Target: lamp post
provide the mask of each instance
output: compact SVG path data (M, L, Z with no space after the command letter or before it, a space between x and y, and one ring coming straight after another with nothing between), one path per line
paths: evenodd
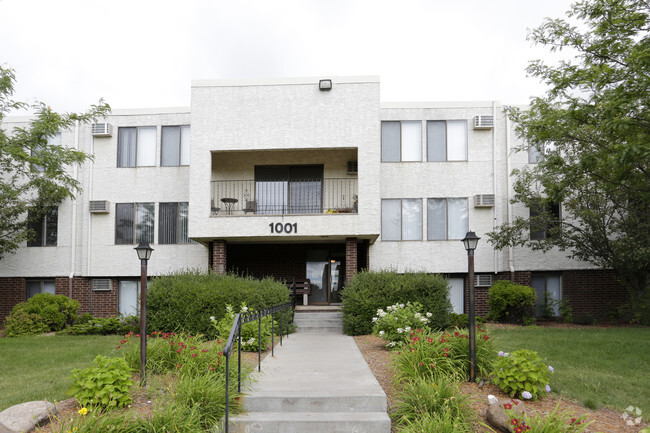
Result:
M480 238L472 231L466 233L466 237L462 240L468 255L469 300L469 353L470 367L469 378L470 382L475 382L475 377L476 350L475 341L475 300L474 263L474 251L476 248Z
M148 242L140 242L138 246L134 248L141 262L141 294L140 298L141 303L140 308L140 382L141 386L144 386L146 379L146 347L147 343L146 332L146 306L147 284L147 265L153 251Z

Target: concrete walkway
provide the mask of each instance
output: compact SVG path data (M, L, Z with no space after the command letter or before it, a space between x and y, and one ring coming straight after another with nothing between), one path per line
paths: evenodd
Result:
M252 389L242 400L247 414L231 418L234 424L229 430L233 432L359 432L390 433L390 420L386 412L387 406L386 396L364 359L352 337L331 333L296 333L284 340L283 346L276 346L274 358L269 355L262 361L262 372L254 374Z

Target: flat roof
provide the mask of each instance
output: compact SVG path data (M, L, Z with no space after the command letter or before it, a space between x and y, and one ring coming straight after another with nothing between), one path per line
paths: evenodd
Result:
M252 79L231 79L209 80L192 80L192 87L235 87L258 86L302 85L311 85L316 84L323 79L331 79L334 84L374 83L379 83L379 76L330 76L324 75L319 77L274 78Z

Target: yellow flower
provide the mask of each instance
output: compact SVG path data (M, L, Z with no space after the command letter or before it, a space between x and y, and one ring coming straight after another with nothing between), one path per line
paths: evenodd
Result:
M88 413L88 409L84 407L85 408L82 408L77 412L82 415L86 415Z

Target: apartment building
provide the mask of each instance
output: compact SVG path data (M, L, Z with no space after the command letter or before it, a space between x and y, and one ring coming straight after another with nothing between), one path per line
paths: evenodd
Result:
M0 315L6 316L14 305L39 292L61 293L81 301L83 311L99 316L135 313L141 265L133 249L140 241L148 241L155 250L149 263L149 276L190 268L272 277L282 280L309 278L312 287L309 304L338 303L346 281L363 269L442 273L449 278L454 311L465 312L468 304L467 255L460 241L470 229L482 237L475 254L477 314L487 314L487 290L495 280L506 279L535 287L540 295L546 290L554 299L567 299L576 314L589 313L601 318L612 307L624 303L628 297L611 272L569 259L556 250L543 254L521 247L496 252L486 240L485 232L530 210L510 204L512 169L535 163L539 155L515 151L520 143L499 102L382 103L378 76L193 82L190 108L116 110L101 123L60 132L53 140L95 155L93 160L73 170L84 191L74 200L67 200L43 219L37 239L0 261ZM13 118L4 123L5 128L26 124L28 118Z

